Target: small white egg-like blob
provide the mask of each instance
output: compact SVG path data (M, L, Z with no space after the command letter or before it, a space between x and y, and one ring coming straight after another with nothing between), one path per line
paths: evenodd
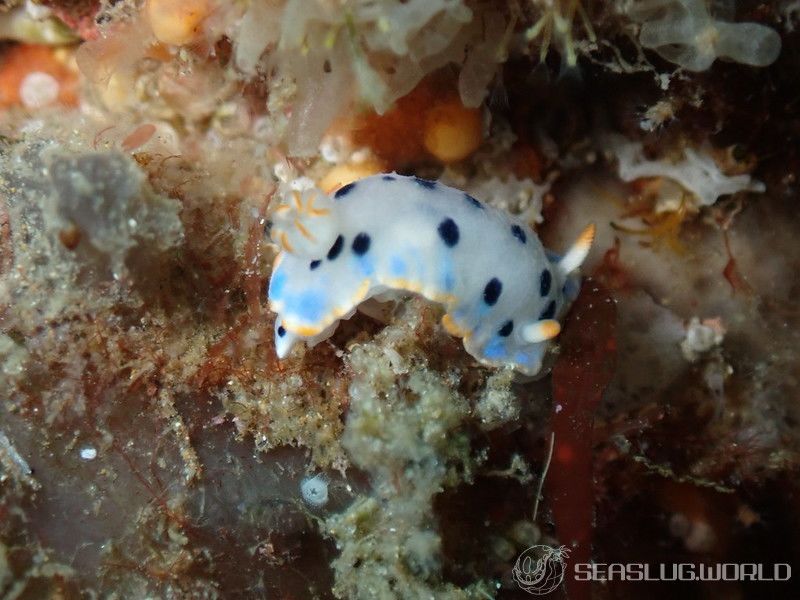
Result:
M25 76L20 85L19 92L22 103L28 108L40 108L51 104L58 99L60 89L60 85L57 79L48 73L34 71Z
M82 460L90 461L97 457L97 451L94 447L85 447L81 449L79 453Z
M312 477L307 477L302 480L300 487L302 496L305 502L314 507L321 507L328 503L328 479L324 474L319 474Z

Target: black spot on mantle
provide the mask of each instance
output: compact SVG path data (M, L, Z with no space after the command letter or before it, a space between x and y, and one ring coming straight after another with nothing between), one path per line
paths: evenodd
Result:
M498 332L499 337L508 337L512 333L514 326L513 320L507 320Z
M492 306L496 303L499 298L502 291L502 282L496 278L492 278L485 286L483 294L484 301L487 305Z
M344 243L344 239L342 235L339 235L331 247L327 254L328 260L334 260L338 257L341 252Z
M352 249L355 254L360 256L365 254L369 249L371 242L370 236L363 231L355 236L351 246Z
M549 294L551 287L552 281L552 277L551 272L547 269L542 271L540 278L540 296L545 297Z
M352 182L342 187L335 192L334 197L336 199L341 199L352 191L356 187L356 182Z
M437 230L439 235L447 247L453 247L458 243L460 236L460 232L458 227L454 220L450 218L445 218L439 225Z
M552 299L540 316L540 320L552 319L555 314L556 305L554 300Z
M437 184L436 182L420 178L415 176L414 179L417 184L426 189L434 189Z
M473 206L480 209L484 209L484 207L482 203L470 195L466 193L465 192L464 196L467 201L468 202Z
M527 241L527 237L523 229L517 224L513 224L511 227L511 231L513 236L518 239L521 243L525 244Z

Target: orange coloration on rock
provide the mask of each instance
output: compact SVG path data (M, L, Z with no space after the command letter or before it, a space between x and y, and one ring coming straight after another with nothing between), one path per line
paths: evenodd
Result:
M519 178L529 178L536 182L541 182L543 178L543 173L545 166L545 160L540 151L536 148L527 144L521 143L515 145L513 149L513 170L515 175Z
M631 287L630 276L624 267L620 258L621 244L620 239L615 237L614 244L605 252L601 263L597 266L592 274L593 279L601 283L606 287L612 290L629 290Z
M669 524L672 535L682 539L685 549L690 552L700 554L723 555L727 548L739 506L734 497L716 490L701 487L689 482L679 482L666 480L660 484L659 502L669 518Z
M55 104L70 106L77 105L76 85L77 75L68 62L69 53L64 50L41 45L18 45L10 48L5 54L0 62L0 107L5 108L17 105L22 105L32 109Z
M127 151L131 151L145 144L156 132L156 127L152 124L147 123L138 127L125 138L121 143L123 150Z
M695 211L682 188L667 178L656 177L639 179L631 185L635 193L632 204L622 217L626 219L637 217L643 222L644 227L632 227L611 222L612 227L618 231L643 238L640 244L644 246L665 246L678 254L685 251L680 236L683 224ZM675 206L674 210L659 210L659 205L662 201Z
M482 125L480 111L476 109L467 108L462 105L459 99L453 98L433 107L426 116L423 139L424 145L427 151L441 162L446 163L456 162L465 159L479 147L482 140Z
M146 13L149 23L156 38L161 42L172 45L183 45L196 41L201 30L202 23L212 10L211 3L207 0L148 0L146 7Z
M728 259L723 270L723 275L731 287L733 293L740 292L748 293L752 291L751 287L743 277L738 269L736 260L731 249L729 236L727 231L723 231L725 249Z
M423 130L425 107L430 105L434 98L426 85L422 84L406 96L398 100L394 108L381 115L370 113L357 119L354 127L353 136L356 145L366 145L378 156L395 165L403 165L418 161L425 151L420 134Z
M319 188L327 194L331 193L343 186L359 179L382 172L386 170L384 162L374 159L368 159L361 162L346 163L333 167L319 182Z
M371 112L358 118L352 126L354 144L368 146L374 154L396 168L434 158L437 162L446 163L464 159L477 149L482 140L482 127L480 110L467 108L462 105L455 88L451 82L433 77L424 80L411 92L398 100L393 108L381 116Z

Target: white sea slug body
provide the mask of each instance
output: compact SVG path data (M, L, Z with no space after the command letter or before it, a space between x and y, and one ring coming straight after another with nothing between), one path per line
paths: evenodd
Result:
M312 345L330 336L341 319L349 318L359 304L369 298L388 299L400 293L416 293L445 307L442 324L449 333L463 338L466 350L484 364L495 366L511 365L524 374L535 375L540 369L548 341L560 333L559 319L577 295L581 281L576 271L589 252L595 229L589 225L563 258L547 252L528 225L457 190L436 182L393 174L382 174L363 179L340 188L331 199L316 189L292 192L273 212L271 235L282 250L275 262L269 286L269 307L278 314L275 326L276 352L283 359L298 340Z

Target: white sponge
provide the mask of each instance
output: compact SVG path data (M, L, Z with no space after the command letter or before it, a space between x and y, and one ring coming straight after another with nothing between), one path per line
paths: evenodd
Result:
M769 65L777 59L781 49L781 39L777 32L767 26L755 23L733 23L715 20L708 10L704 0L647 0L635 4L627 11L630 17L641 24L639 40L643 47L652 49L664 58L691 71L702 71L708 69L717 58L726 58L739 63L760 67Z

